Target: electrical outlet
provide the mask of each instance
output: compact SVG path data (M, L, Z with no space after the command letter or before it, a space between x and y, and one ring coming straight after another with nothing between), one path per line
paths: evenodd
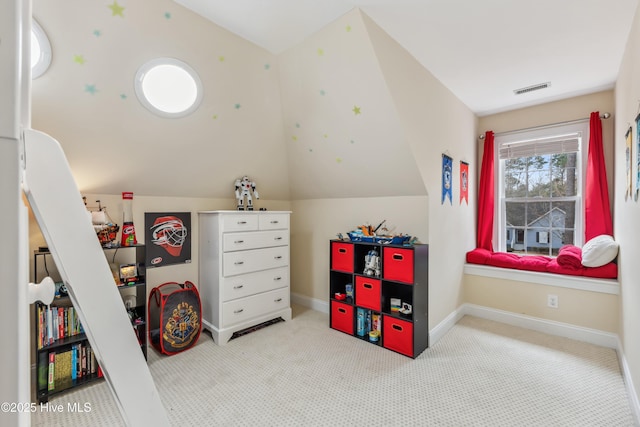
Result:
M548 293L547 299L547 303L548 307L557 309L559 304L557 295L549 294Z

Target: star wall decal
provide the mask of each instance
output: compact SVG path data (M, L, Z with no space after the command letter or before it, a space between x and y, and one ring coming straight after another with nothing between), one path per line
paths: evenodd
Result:
M102 34L103 33L99 30L97 29L93 31L93 35L97 37L100 37Z
M170 12L166 12L165 11L164 16L167 19L171 19L171 17L172 17Z
M264 65L264 69L267 70L271 69L270 68L270 63L269 65L268 63Z
M125 8L121 6L114 0L113 4L108 6L112 11L112 16L117 16L124 17L123 12Z
M75 63L82 65L86 62L83 56L84 55L74 55L74 59L73 59Z
M357 115L361 114L361 108L358 106L354 106L354 108L352 110L355 115Z
M298 139L299 138L295 135L293 135L292 138L293 141L297 141Z
M120 94L120 98L123 100L126 100L127 99L127 95L123 93L124 94Z
M84 91L93 95L98 92L98 91L95 84L85 84L85 88Z
M213 120L217 120L218 116L217 114L214 114L212 117Z
M326 95L326 91L324 90L320 90L320 94L321 96L325 96Z
M324 54L324 50L320 48L318 48L317 51L318 56L323 56Z
M237 103L234 105L235 110L236 109L240 109L241 108L241 104Z
M342 159L338 157L337 159L336 157L336 162L340 164L341 162L342 164Z
M350 25L347 25L345 28L346 32L350 32L352 28Z
M220 62L224 62L225 61L225 57L223 56L219 56L218 59Z

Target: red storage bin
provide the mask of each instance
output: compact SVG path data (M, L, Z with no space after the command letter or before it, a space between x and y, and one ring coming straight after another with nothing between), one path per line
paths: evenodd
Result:
M355 295L356 305L362 307L370 309L374 311L381 311L381 280L360 276L356 276L355 285Z
M383 261L383 279L412 284L414 280L414 253L412 249L407 249L392 247L384 247L382 259Z
M354 327L353 306L335 301L331 301L331 328L353 335Z
M411 357L413 357L413 324L390 316L384 315L383 318L383 331L382 335L384 347Z
M352 243L331 242L331 269L346 272L353 273L354 269L354 247Z

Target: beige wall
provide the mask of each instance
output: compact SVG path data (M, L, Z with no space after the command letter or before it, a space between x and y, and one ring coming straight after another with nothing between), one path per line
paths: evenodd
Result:
M425 196L409 196L405 197L361 198L301 200L292 201L292 226L291 257L292 293L324 302L329 301L329 240L336 238L337 232L345 235L359 225L367 223L375 225L385 219L388 227L396 227L396 231L417 237L421 243L429 243L428 218L428 209L429 199Z
M122 191L132 191L138 195L171 197L226 198L236 178L247 174L258 183L264 198L289 199L289 187L286 155L283 133L277 57L170 0L139 0L125 4L123 16L113 16L105 3L73 0L60 3L43 0L33 0L33 15L49 36L52 47L52 64L48 71L32 83L32 104L33 128L47 133L59 141L67 157L80 190L87 193L118 194ZM187 117L172 119L162 118L145 109L135 96L134 81L138 68L147 61L157 57L173 57L186 62L198 73L203 85L203 98L199 109ZM92 94L85 90L86 85L94 85L97 91ZM75 61L78 55L85 61Z
M466 274L464 282L464 298L465 302L531 316L614 333L618 330L619 297L608 294L564 288L558 288L509 280L494 279ZM479 123L481 134L490 129L497 133L586 118L594 111L614 113L614 91L605 91L593 94L480 118ZM613 166L613 118L603 121L603 141L610 186L613 182L614 171ZM547 306L547 296L550 292L559 296L559 308L550 310ZM478 140L478 164L482 161L483 140Z
M640 288L637 281L640 276L640 245L638 239L640 235L640 201L625 200L626 177L625 134L629 126L633 126L633 143L637 142L639 138L635 128L635 120L639 112L640 88L640 79L638 75L640 68L640 13L637 11L624 56L615 90L616 115L615 124L615 162L617 166L614 178L615 184L614 201L614 232L620 244L619 261L619 272L621 284L621 306L619 334L622 342L624 353L636 392L636 404L640 399L640 336L637 331L640 324ZM632 187L634 191L638 188L635 183L638 170L636 163L637 155L637 144L632 147Z

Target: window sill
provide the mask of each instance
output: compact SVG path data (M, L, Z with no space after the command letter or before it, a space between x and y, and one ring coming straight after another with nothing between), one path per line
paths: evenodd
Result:
M583 290L595 292L619 295L620 291L620 287L618 281L614 279L607 279L589 278L581 276L575 276L510 269L483 265L466 263L464 266L464 274L487 277L532 283L551 286Z

